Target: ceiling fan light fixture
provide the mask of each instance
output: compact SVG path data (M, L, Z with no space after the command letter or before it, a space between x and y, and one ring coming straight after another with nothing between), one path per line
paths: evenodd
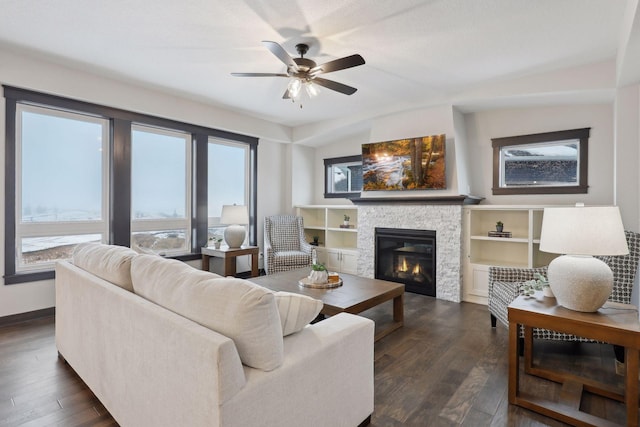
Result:
M289 82L288 86L289 96L294 99L298 97L299 94L302 87L302 83L300 79L296 78L292 78Z
M317 85L314 85L312 81L307 81L304 86L308 96L311 98L313 98L319 94L320 93L319 89Z

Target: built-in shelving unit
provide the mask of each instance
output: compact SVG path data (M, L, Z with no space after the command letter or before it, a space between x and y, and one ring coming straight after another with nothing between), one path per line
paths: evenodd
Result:
M488 280L488 270L490 266L501 266L527 268L539 267L548 265L557 255L539 251L540 236L544 206L518 206L486 205L484 206L465 206L463 217L464 242L463 247L463 300L483 304L487 304ZM502 221L504 225L504 232L510 232L512 237L489 237L489 231L496 231L496 221Z
M313 241L314 236L317 236L320 243L317 249L318 260L326 265L329 270L353 274L357 274L357 259L358 255L357 246L357 207L352 205L305 205L296 207L296 214L303 218L305 239L309 242ZM350 216L349 228L344 228L344 215Z

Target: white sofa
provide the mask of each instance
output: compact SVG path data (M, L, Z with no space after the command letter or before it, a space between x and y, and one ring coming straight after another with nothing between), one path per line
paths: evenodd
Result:
M85 382L122 427L155 426L239 426L333 426L353 427L367 424L373 411L373 321L354 315L340 314L314 324L303 326L321 307L321 302L275 293L245 280L222 277L195 269L182 262L149 255L140 255L127 248L105 245L81 245L74 254L73 262L59 262L56 267L56 344L60 354Z

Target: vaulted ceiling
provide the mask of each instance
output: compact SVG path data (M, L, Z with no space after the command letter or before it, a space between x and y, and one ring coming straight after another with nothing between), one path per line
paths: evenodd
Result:
M174 94L299 130L331 123L356 124L375 116L456 100L477 109L494 101L487 98L467 95L498 82L512 81L555 71L611 61L616 74L610 86L640 82L640 14L637 0L420 0L382 1L356 0L188 0L125 0L97 1L75 0L2 0L0 15L0 45L38 55L75 67ZM311 47L306 56L320 63L357 53L363 56L367 64L323 76L359 89L351 97L322 88L319 96L296 103L281 99L288 80L280 77L247 78L231 77L232 72L284 73L287 67L261 44L262 39L278 42L294 57L296 43L306 42Z

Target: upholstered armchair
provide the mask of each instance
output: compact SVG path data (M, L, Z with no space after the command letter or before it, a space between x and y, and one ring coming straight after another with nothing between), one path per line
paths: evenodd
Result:
M311 264L313 247L304 240L303 218L291 215L267 216L264 222L265 268L266 275L268 274L300 268Z

